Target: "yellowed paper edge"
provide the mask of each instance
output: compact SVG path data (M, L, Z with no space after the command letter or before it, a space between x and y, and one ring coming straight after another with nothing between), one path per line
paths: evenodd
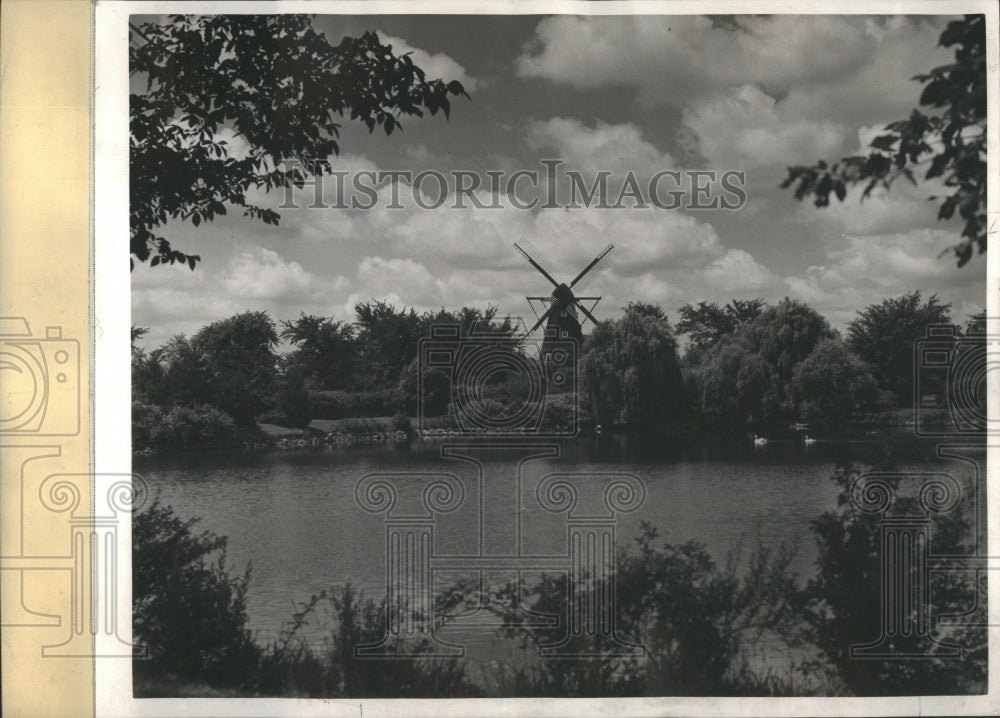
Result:
M90 315L90 253L91 3L87 0L5 0L0 6L0 242L0 312L5 330L26 324L48 365L39 419L0 439L0 609L5 623L2 635L2 713L6 716L94 716L94 668L92 655L65 656L67 640L83 625L65 609L73 596L71 534L72 517L85 515L90 505L89 397ZM89 607L85 591L78 604L85 614ZM78 637L77 647L90 642L89 633ZM48 506L40 501L43 492L50 492Z

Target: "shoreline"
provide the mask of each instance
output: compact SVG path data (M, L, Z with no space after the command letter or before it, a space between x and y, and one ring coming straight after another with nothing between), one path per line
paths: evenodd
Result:
M376 416L338 419L314 419L305 427L289 427L272 423L259 423L253 428L240 428L236 436L222 441L189 446L161 447L148 446L132 450L133 455L153 455L165 452L196 453L220 451L258 451L298 449L365 444L394 443L468 437L466 433L449 427L447 417L434 417L429 423L440 423L435 428L416 429L414 417L407 417L404 423L399 417ZM768 434L770 442L781 443L796 441L809 432L814 432L816 440L824 443L863 440L874 440L887 433L912 431L915 438L924 438L915 431L916 425L914 409L899 409L877 414L867 414L838 427L826 427L820 423L774 421L740 425L730 424L704 425L693 421L651 425L618 424L605 428L588 426L571 436L560 436L553 440L587 437L614 436L655 436L673 439L748 436L760 431ZM954 433L953 424L940 421L941 417L934 417L937 421L921 424L925 431L944 430ZM533 434L483 434L480 438L503 440L509 438L534 438Z

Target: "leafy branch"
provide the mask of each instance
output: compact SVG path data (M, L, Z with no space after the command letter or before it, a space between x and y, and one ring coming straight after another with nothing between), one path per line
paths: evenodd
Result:
M940 201L938 219L949 220L957 213L965 222L961 241L942 252L953 251L961 268L972 258L974 246L982 254L987 248L986 208L986 52L985 19L984 15L967 15L963 19L950 22L940 36L939 44L944 47L956 46L954 63L938 67L912 78L924 85L918 104L929 112L914 109L909 118L889 124L870 144L871 152L866 156L848 156L833 165L821 160L814 165L790 167L781 188L794 187L794 197L800 201L811 197L816 207L827 207L832 193L841 201L845 199L848 186L863 184L862 200L867 199L878 186L889 190L896 179L903 177L917 185L913 167L929 163L923 180L939 179L951 194L929 198Z
M145 91L130 94L130 219L132 264L149 260L151 266L183 262L193 269L201 257L174 249L155 229L173 218L191 222L196 227L238 207L248 217L275 226L280 220L278 213L248 201L248 191L302 186L311 177L331 171L328 157L339 154L341 122L345 116L363 123L371 133L379 126L389 135L402 128L401 117L450 114L449 96L468 96L460 81L429 80L408 54L397 55L371 31L333 46L305 15L174 15L167 24L151 22L132 28L130 76L145 79ZM218 134L229 131L248 147L240 152Z

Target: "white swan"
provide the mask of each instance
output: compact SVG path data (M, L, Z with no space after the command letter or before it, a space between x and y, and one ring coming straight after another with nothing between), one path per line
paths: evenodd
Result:
M768 441L765 437L758 437L755 433L754 438L754 444L757 446L763 446L767 445Z
M808 445L815 444L817 440L815 438L811 438L807 435L805 435L804 438L804 443Z

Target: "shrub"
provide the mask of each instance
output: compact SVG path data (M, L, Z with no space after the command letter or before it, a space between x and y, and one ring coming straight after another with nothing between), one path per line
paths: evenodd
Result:
M862 474L856 467L844 466L833 477L841 489L837 510L824 513L812 525L818 548L817 571L804 592L808 639L817 646L849 691L857 695L913 695L970 693L985 690L987 666L984 608L977 599L977 574L960 571L935 571L928 576L928 595L934 599L930 607L937 616L965 615L969 627L952 629L932 623L928 630L934 637L963 647L963 656L949 658L917 631L899 632L893 640L895 651L925 654L918 660L853 658L849 647L877 640L885 628L881 611L882 586L883 518L880 514L862 512L851 502L851 488ZM956 556L973 555L971 526L967 505L960 503L948 513L932 514L932 539L935 554ZM897 517L923 510L903 486L891 508ZM888 475L893 488L900 485L903 474Z
M137 451L154 447L154 435L163 422L164 412L161 407L133 400L132 405L132 450Z
M141 697L188 695L220 695L220 689L239 695L318 697L478 697L482 692L468 681L462 663L415 656L386 659L355 658L356 645L378 643L385 635L385 605L360 596L350 584L329 593L325 591L301 604L276 641L261 649L248 628L246 596L250 581L250 566L240 576L230 576L225 564L226 539L207 531L195 533L196 519L183 520L157 500L133 519L133 628L136 641L148 648L149 658L134 660L135 695ZM301 636L301 629L322 610L329 619L325 651L311 648Z
M183 520L156 500L149 508L135 516L133 522L133 627L136 641L147 648L150 657L134 661L134 673L140 692L143 685L162 685L164 681L194 681L220 687L243 688L255 672L261 655L247 626L246 594L250 579L250 566L239 576L230 576L225 565L226 539L207 531L198 534L193 531L198 519Z
M633 550L620 551L617 574L609 578L581 577L577 590L594 596L614 590L617 597L616 635L626 642L645 645L648 657L614 656L608 635L600 631L578 639L570 648L607 651L607 658L598 662L548 661L521 677L521 694L559 696L656 695L738 695L758 680L739 658L748 636L767 630L778 636L791 636L797 620L794 577L787 572L792 553L783 548L774 552L761 548L751 557L747 572L742 578L737 570L739 554L733 553L724 568L718 568L703 546L694 542L656 545L657 530L646 522ZM521 635L525 648L555 643L565 630L525 630L517 626L527 612L560 615L560 627L567 611L568 576L546 574L534 585L509 584L498 593L511 608L504 615L511 635Z
M412 432L412 425L410 417L406 412L401 410L394 415L392 423L395 430L410 433Z
M299 370L290 369L280 381L276 399L275 411L271 412L275 418L280 418L279 424L290 427L301 428L307 427L312 416L312 410L310 398L305 379Z
M446 413L451 394L452 372L438 368L425 368L421 377L419 370L419 361L415 358L402 372L398 385L402 402L402 408L414 415L421 409L425 417L439 416Z
M239 433L232 418L222 410L209 406L175 406L168 409L135 401L132 404L132 440L133 450L142 450L148 448L173 449L191 449L235 446L239 439Z
M580 420L580 408L577 402L584 397L571 393L555 394L545 397L545 406L542 421L544 430L565 430L577 426Z
M411 657L373 658L356 658L355 646L379 643L386 635L384 603L377 604L361 595L349 583L342 587L315 595L294 615L292 623L271 655L285 671L279 689L284 695L293 689L303 690L316 697L397 697L420 698L443 697L472 697L480 695L481 691L468 682L463 665L459 662L418 656L422 649L417 645L409 647L416 654ZM298 632L310 616L316 621L321 613L325 615L329 632L325 651L317 656L298 636ZM273 658L267 657L265 663L269 666Z
M359 392L329 391L314 391L309 394L312 418L325 419L360 418L382 416L390 416L405 406L402 392L398 389L384 389L375 391Z
M149 439L151 444L159 448L192 449L232 446L237 444L239 435L233 419L223 411L211 406L174 406L164 413L149 412L146 416L153 422L149 429Z
M349 419L344 422L342 429L344 433L355 435L362 435L386 432L388 427L372 419Z

